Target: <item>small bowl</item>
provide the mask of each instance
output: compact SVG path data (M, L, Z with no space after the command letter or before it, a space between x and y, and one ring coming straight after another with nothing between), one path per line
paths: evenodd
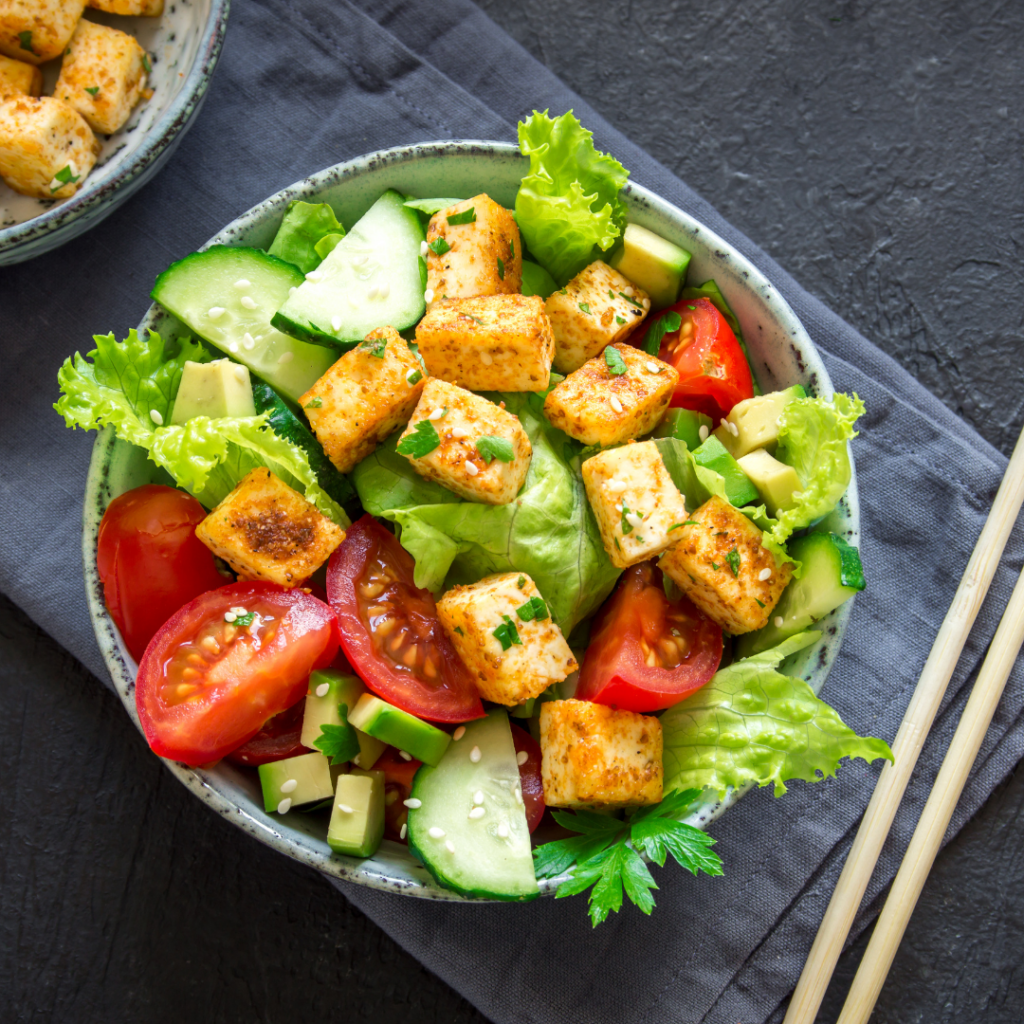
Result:
M108 137L99 136L103 148L96 165L76 194L65 201L43 200L17 194L0 181L0 267L21 262L51 250L95 226L158 172L199 113L219 56L227 26L230 0L169 0L161 18L117 17L87 9L89 20L117 27L135 36L150 55L152 68L149 83L154 90L153 98L137 105L125 127ZM57 73L55 61L44 67L44 94L52 93Z
M528 163L515 147L504 143L457 141L403 147L371 154L322 171L282 191L240 216L207 243L268 247L290 200L329 201L344 224L351 225L388 187L419 196L471 196L484 192L510 207ZM759 382L766 391L800 383L810 395L832 396L832 386L819 355L791 308L754 266L727 243L686 214L640 186L631 183L623 190L631 219L692 251L691 280L716 279L741 323ZM332 854L326 842L325 817L294 812L282 817L264 812L256 775L224 762L206 771L167 760L168 769L190 790L235 825L282 853L327 874L378 889L431 899L464 900L461 896L439 887L403 845L385 840L375 857L363 860ZM104 605L96 563L97 532L104 510L115 496L161 477L144 452L116 439L109 428L99 434L93 450L84 503L83 553L88 601L98 642L124 706L138 726L134 695L136 667ZM817 624L823 638L787 662L787 672L805 679L816 693L821 689L841 642L851 610L849 602ZM831 529L856 544L860 534L856 478L828 522ZM702 826L719 816L744 793L738 791L696 806L687 821ZM190 333L179 321L152 305L141 326L175 338ZM541 893L551 894L564 878L540 880Z

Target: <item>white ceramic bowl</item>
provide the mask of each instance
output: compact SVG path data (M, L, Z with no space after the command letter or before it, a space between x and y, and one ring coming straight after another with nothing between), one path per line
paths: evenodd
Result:
M15 264L47 252L95 226L159 171L196 117L205 98L226 31L230 0L168 0L161 18L115 17L88 8L88 18L132 33L151 56L153 98L137 105L125 127L109 137L100 136L103 146L96 166L74 197L60 201L35 199L17 194L0 181L0 266ZM55 61L45 65L44 94L52 93L58 71Z
M351 225L388 187L419 196L470 196L484 192L511 207L527 162L513 145L485 142L446 142L399 148L372 154L325 170L276 194L238 218L206 243L268 246L290 200L329 201L344 224ZM715 278L739 318L759 381L766 391L799 383L812 395L831 396L832 387L820 357L794 313L759 271L727 243L681 211L639 186L630 184L624 194L632 220L676 242L693 253L689 280ZM168 760L167 767L190 790L233 823L279 851L328 874L372 887L426 898L460 900L464 898L437 886L404 846L385 840L375 857L362 860L332 854L326 842L326 816L291 813L283 817L264 812L256 775L223 762L212 770L195 769ZM96 564L96 541L99 522L111 499L127 490L161 477L144 452L117 440L109 429L99 435L94 448L85 495L83 553L88 600L97 638L116 688L128 712L138 726L134 695L135 666L104 606ZM807 680L819 692L839 648L851 608L849 602L818 624L823 636L818 643L790 659L786 670ZM829 527L856 545L860 533L856 478L830 521ZM158 329L165 337L189 334L184 325L153 305L140 328ZM699 826L711 821L738 799L741 792L699 805L688 820ZM561 879L541 880L543 893L553 893Z

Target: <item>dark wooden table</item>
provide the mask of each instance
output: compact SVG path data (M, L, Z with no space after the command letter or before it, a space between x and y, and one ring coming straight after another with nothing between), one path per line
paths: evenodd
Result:
M1022 26L1020 7L920 0L894 4L829 0L686 4L651 0L483 0L489 14L626 133L702 193L812 291L892 355L1000 449L1009 451L1024 416L1022 341L1024 214ZM473 1022L485 1019L356 912L324 880L247 838L191 798L151 756L112 695L6 601L0 607L0 760L6 798L0 894L0 1020L76 1022L288 1021ZM1024 770L1018 769L939 858L875 1013L877 1022L981 1020L994 1024L1024 1020L1024 871ZM864 944L847 952L820 1019L834 1021Z

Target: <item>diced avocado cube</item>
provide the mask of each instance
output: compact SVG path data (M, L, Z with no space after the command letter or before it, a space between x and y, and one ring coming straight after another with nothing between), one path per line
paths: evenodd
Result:
M794 494L802 490L802 484L794 468L776 459L764 449L756 449L737 460L739 467L748 477L757 489L770 516L775 517L780 510L790 509L796 504Z
M782 391L774 392L744 400L735 405L726 419L731 426L721 425L713 432L733 457L738 459L756 449L763 448L773 450L778 439L780 427L779 422L785 406L794 399L807 397L804 389L798 384Z
M521 293L525 296L538 295L545 299L558 289L558 285L550 274L543 268L537 264L527 260L522 260L522 269Z
M611 265L650 296L653 310L664 309L677 301L691 257L690 253L649 230L631 222L625 229L622 248L611 260Z
M710 416L692 410L680 408L670 408L652 436L656 438L675 438L684 442L691 451L700 446L711 432L713 428L713 422ZM704 436L700 435L704 427Z
M758 502L759 496L757 489L739 466L735 459L725 448L716 435L712 435L692 453L697 464L718 473L724 479L726 498L734 507L741 508Z
M338 777L327 838L330 848L337 853L363 858L372 856L380 845L384 831L384 805L385 790L383 772L353 772Z
M173 407L170 424L182 424L197 416L204 416L214 419L228 417L247 417L256 415L249 372L247 367L226 358L206 363L185 361Z
M349 711L354 708L361 696L367 692L365 687L356 676L331 670L321 670L311 673L304 711L300 743L313 749L324 725L340 726L342 722L340 707L343 703ZM386 744L356 729L360 752L353 759L353 763L362 768L371 768L385 748Z
M283 814L292 809L331 798L333 787L328 759L322 753L314 752L260 765L258 769L266 812Z
M349 715L349 721L357 728L386 743L405 751L426 764L437 765L452 739L449 734L368 693L361 697Z

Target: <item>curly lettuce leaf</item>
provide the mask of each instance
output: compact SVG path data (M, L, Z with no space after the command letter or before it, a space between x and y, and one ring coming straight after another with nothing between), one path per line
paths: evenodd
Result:
M530 159L530 171L522 180L515 206L519 227L530 253L562 286L594 258L594 250L608 250L619 237L625 225L626 210L619 194L629 174L615 158L594 149L592 132L583 128L571 111L553 120L546 112L534 112L530 118L519 124L520 151Z
M435 592L459 584L471 584L488 574L517 571L531 575L556 622L567 636L574 625L592 613L611 591L619 573L607 557L574 460L566 458L568 437L547 422L534 395L518 393L487 396L505 402L507 410L518 416L534 447L530 467L520 494L508 505L494 506L467 501L416 474L407 459L395 452L396 435L356 466L350 475L365 510L399 525L401 543L416 559L415 584Z
M338 220L331 206L327 203L311 204L296 199L290 203L268 253L291 263L304 273L312 272L328 253L317 249L318 244L330 236L337 236L336 244L345 235L345 230Z
M787 639L774 648L742 660L720 670L704 688L671 708L661 717L664 746L664 789L700 788L724 794L729 787L737 788L752 781L760 787L773 783L776 797L786 793L786 782L793 779L814 782L835 774L842 758L894 759L888 744L879 738L861 737L843 723L836 711L817 697L805 682L776 671L782 659L807 647L819 638L820 633L809 631Z

